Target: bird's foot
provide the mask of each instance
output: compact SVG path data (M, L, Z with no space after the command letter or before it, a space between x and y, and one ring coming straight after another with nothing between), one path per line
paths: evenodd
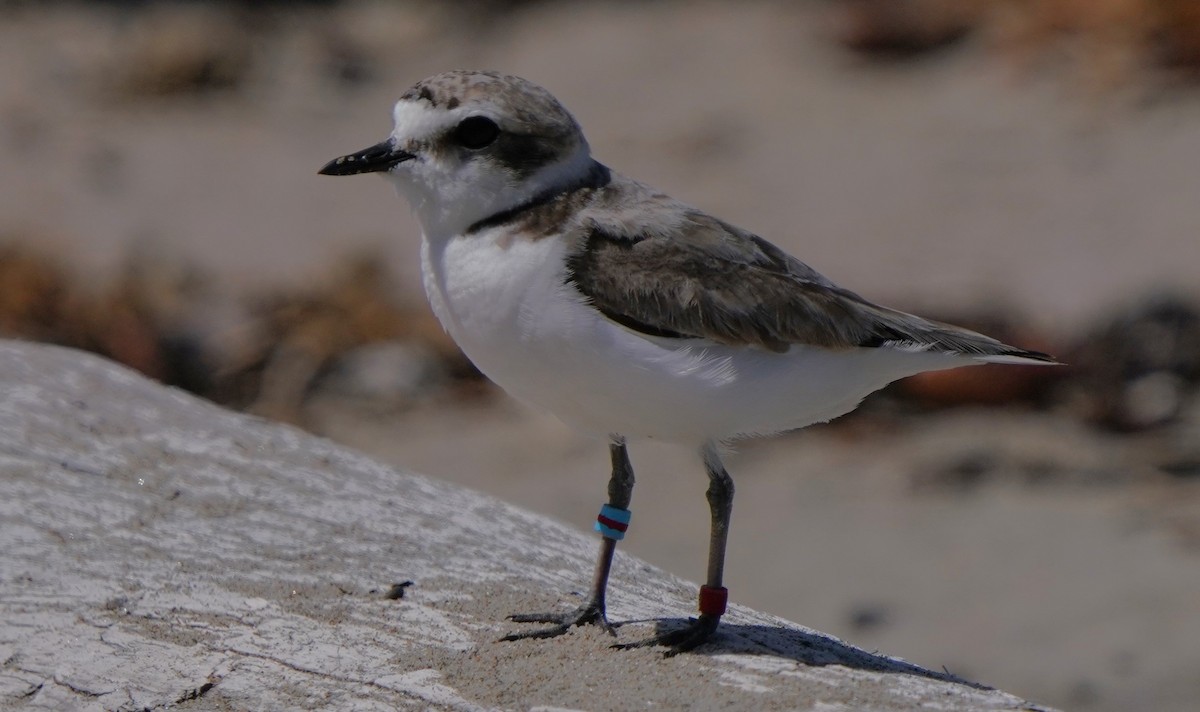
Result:
M662 646L669 648L664 653L664 657L671 657L691 650L708 641L717 629L721 615L702 614L697 618L692 618L686 626L673 630L636 642L624 644L617 644L611 647L619 649L629 649L656 646Z
M505 635L500 641L511 641L527 639L540 639L556 637L567 632L573 627L584 625L597 625L610 634L616 636L614 628L607 619L603 603L592 600L571 611L563 613L538 613L509 615L508 620L520 623L546 623L552 626L524 632Z

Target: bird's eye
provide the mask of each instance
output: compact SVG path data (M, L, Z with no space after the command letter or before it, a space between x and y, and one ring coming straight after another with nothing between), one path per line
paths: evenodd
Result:
M480 149L492 144L501 132L499 126L492 120L484 116L471 116L462 120L454 130L452 136L455 142L468 149Z

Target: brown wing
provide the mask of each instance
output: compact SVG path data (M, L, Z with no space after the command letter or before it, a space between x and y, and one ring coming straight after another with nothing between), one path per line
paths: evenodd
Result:
M622 234L612 227L592 225L587 228L579 248L567 258L568 279L602 314L626 327L655 336L708 339L722 344L755 346L782 352L793 344L807 344L834 349L889 346L925 349L974 356L1007 356L1052 361L1048 356L1011 347L980 334L881 307L837 286L801 262L761 238L697 211L690 211L679 228L668 235Z

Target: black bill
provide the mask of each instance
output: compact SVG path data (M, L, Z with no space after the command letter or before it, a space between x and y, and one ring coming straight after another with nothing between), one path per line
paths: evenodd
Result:
M381 172L386 171L402 162L415 158L414 154L397 149L390 139L360 151L334 159L319 170L319 174L341 176L373 172Z

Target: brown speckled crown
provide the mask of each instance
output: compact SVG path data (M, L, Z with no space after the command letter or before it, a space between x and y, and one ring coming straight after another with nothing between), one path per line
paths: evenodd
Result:
M400 96L401 101L425 101L435 108L442 108L449 111L474 102L485 102L493 105L508 122L514 124L511 128L536 129L543 134L552 134L564 137L581 132L574 118L547 90L525 79L492 71L454 70L435 75L420 81Z

